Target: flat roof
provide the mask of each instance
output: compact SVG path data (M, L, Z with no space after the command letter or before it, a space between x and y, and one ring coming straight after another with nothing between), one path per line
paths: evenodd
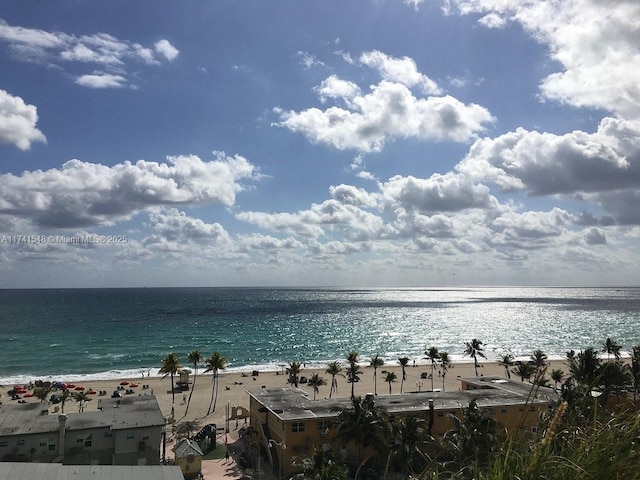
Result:
M80 479L103 480L126 480L130 479L143 480L185 480L179 467L158 465L154 466L99 465L65 465L54 463L38 463L0 462L0 480L75 480Z
M67 431L101 428L102 427L116 430L157 426L165 426L165 420L154 395L141 396L116 399L99 399L98 404L99 411L71 413L66 413L65 427ZM48 433L59 430L59 413L41 415L42 409L46 410L47 404L30 402L23 404L17 404L1 405L0 410L0 436Z
M429 391L380 395L375 396L375 403L391 414L418 412L425 412L429 410L429 400L433 400L434 410L453 410L467 407L474 398L480 408L485 408L532 403L538 405L555 403L559 396L551 389L542 387L533 392L531 384L522 384L497 377L475 377L463 380L483 387L474 390L456 391L451 392ZM304 390L288 387L248 390L247 393L280 419L286 421L316 418L328 418L337 416L339 412L334 410L350 406L352 400L348 398L312 400Z

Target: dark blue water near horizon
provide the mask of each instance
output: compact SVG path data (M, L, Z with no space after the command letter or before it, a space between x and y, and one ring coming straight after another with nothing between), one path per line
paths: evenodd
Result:
M182 288L0 290L0 384L42 378L97 379L139 375L141 371L157 374L161 358L172 350L186 362L186 353L197 348L205 355L217 350L228 359L230 369L278 369L291 360L319 364L342 358L351 350L359 351L364 363L374 354L379 354L389 362L395 362L399 356L407 356L421 363L426 349L432 346L448 351L455 361L470 361L463 356L465 342L477 337L484 342L487 359L509 352L517 356L529 356L534 349L541 348L551 357L562 358L567 350L599 346L610 336L627 349L640 344L640 288L473 287L469 288L380 289Z

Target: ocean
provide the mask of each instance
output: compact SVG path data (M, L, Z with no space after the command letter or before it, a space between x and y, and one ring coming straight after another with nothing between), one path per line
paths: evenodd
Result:
M397 364L398 357L406 356L422 365L427 348L432 346L449 353L455 363L471 361L462 355L467 341L478 337L484 344L486 359L493 360L505 353L528 357L536 349L541 349L551 358L563 358L569 349L600 348L607 337L615 339L627 351L640 343L640 288L515 288L465 288L351 289L181 288L0 290L0 384L22 383L38 379L74 381L157 375L162 357L174 351L186 366L186 353L198 348L205 357L218 350L228 361L228 370L278 370L295 360L320 369L330 360L343 359L352 349L358 352L366 365L373 354L381 355L387 362Z

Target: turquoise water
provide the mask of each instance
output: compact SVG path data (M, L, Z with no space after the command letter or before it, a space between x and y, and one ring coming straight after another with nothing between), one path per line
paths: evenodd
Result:
M377 352L389 362L395 362L399 356L407 356L422 364L425 349L431 346L448 351L455 361L470 361L462 355L466 342L476 337L484 342L487 359L494 359L504 352L527 356L535 349L541 348L551 357L562 358L567 350L599 346L610 336L627 350L640 343L640 288L493 288L344 290L336 289L224 289L219 288L0 290L0 353L0 383L61 378L72 380L138 376L144 371L156 375L162 357L172 350L186 362L186 353L197 348L206 356L217 350L229 360L229 369L278 369L291 360L324 365L327 361L344 358L351 349L358 351L365 362Z

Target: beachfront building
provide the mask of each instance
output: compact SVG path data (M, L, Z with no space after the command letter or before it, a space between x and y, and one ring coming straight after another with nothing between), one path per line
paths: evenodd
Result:
M142 480L184 480L181 470L176 466L155 465L151 466L97 465L64 465L56 463L45 464L41 463L9 462L0 462L0 480L32 480L36 479L51 480L73 480L84 479L117 480L129 479Z
M457 392L416 392L401 394L370 396L376 405L383 407L394 422L404 417L419 415L427 421L434 436L443 435L452 428L449 413L462 418L462 410L475 400L479 408L486 412L508 432L525 431L533 435L537 434L541 413L557 402L558 396L551 388L539 388L532 393L531 385L498 377L474 377L461 380L461 389ZM268 462L278 477L298 472L292 465L292 458L310 456L315 448L340 451L341 447L335 440L336 430L334 423L338 413L335 408L352 406L351 399L333 399L313 400L304 390L286 387L274 389L256 389L247 392L250 398L251 428L257 435Z
M188 438L184 438L177 443L173 448L176 466L179 466L185 479L191 479L197 477L201 470L202 458L204 455L197 442Z
M153 395L115 399L107 398L99 400L98 411L63 414L49 414L46 404L29 402L24 404L4 405L0 407L0 459L4 462L50 462L75 465L158 465L160 461L160 444L165 421L156 399Z

